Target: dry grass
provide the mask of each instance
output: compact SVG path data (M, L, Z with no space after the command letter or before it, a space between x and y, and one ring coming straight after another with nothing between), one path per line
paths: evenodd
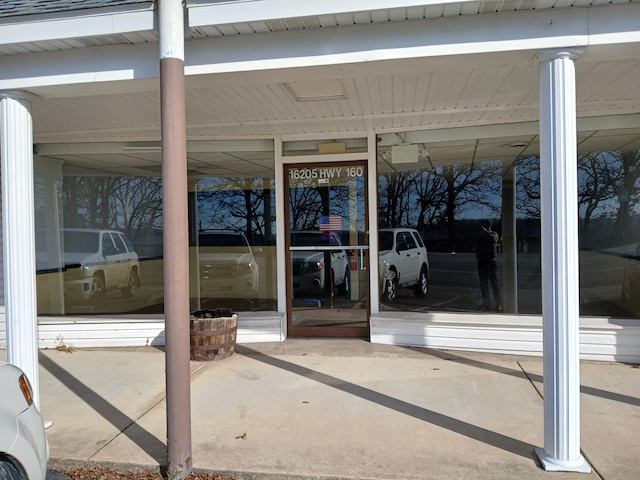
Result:
M147 470L139 472L127 471L118 471L97 467L83 468L64 471L57 471L57 473L72 480L166 480L166 475L158 471ZM197 473L190 473L185 480L235 480L228 476L215 474Z

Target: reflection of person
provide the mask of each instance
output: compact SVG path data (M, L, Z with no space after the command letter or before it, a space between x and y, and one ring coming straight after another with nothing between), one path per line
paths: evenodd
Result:
M487 310L490 308L489 287L490 282L493 291L493 295L497 311L503 311L500 289L498 283L497 273L496 248L499 238L498 234L492 230L492 223L488 220L484 220L482 224L480 232L476 240L475 248L480 285L482 296L481 310Z

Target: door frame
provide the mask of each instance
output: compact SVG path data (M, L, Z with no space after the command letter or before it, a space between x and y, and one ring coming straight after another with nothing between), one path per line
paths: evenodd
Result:
M327 162L315 155L313 162L306 161L301 163L286 163L282 165L285 197L284 209L285 229L284 243L286 252L285 261L285 269L287 308L287 330L289 335L299 337L331 337L354 338L369 338L370 324L370 287L366 291L366 304L364 308L365 326L359 327L293 326L293 288L292 284L293 268L290 246L290 204L288 196L290 180L284 171L290 168L308 168L325 167L333 164L337 166L336 162ZM367 242L369 236L366 232L368 224L368 204L369 200L368 193L369 186L367 181L368 177L368 164L366 160L340 161L339 166L363 166L365 170L364 187L364 197L365 207L364 212L365 238ZM366 254L365 272L369 272L370 254ZM366 287L368 287L371 278L367 278Z
M377 230L378 218L377 203L378 199L377 184L377 166L376 161L377 139L376 135L372 130L359 136L352 134L335 136L331 134L332 139L338 141L342 138L366 137L367 150L362 152L353 153L318 154L310 155L283 155L283 144L289 141L314 141L326 139L329 135L323 134L300 136L276 137L274 143L275 163L276 205L276 218L275 223L278 241L276 243L278 271L277 280L277 297L278 313L282 314L283 321L281 325L283 338L288 337L289 298L287 294L287 282L288 278L285 271L287 255L285 225L288 220L284 210L286 190L285 192L284 165L357 161L367 161L367 202L366 231L369 241L369 260L368 271L369 277L368 308L368 316L367 321L369 332L365 335L368 340L370 336L371 316L379 313L380 303L378 279L379 273L378 262L370 259L377 259L379 252Z

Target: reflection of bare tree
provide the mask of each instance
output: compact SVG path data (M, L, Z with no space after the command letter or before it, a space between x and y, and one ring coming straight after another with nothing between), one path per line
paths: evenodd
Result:
M450 165L436 169L435 173L446 180L446 196L444 200L446 207L446 223L448 232L449 248L454 252L456 247L456 216L467 207L471 206L472 208L485 207L491 211L493 215L500 216L501 208L501 201L494 196L500 191L502 167L500 162L483 162L477 165L471 164L460 164Z
M248 238L253 239L265 235L265 225L264 204L265 196L271 194L270 189L264 189L264 180L259 178L213 178L200 182L200 190L198 194L198 208L199 228L213 228L237 230L242 230Z
M516 163L516 170L518 174L516 188L516 195L517 215L529 218L540 218L540 161L538 157L534 156L519 158Z
M579 185L578 190L578 202L582 218L581 229L581 238L584 246L589 242L592 219L597 216L610 217L614 215L616 192L616 185L620 183L622 176L619 156L601 152L592 152L579 157L578 162Z
M338 185L336 186L332 186L329 190L329 213L335 215L339 215L344 218L348 218L348 204L350 196L348 185ZM355 194L360 198L363 198L362 187L359 187L359 191Z
M633 237L632 225L633 213L640 201L640 186L638 181L640 174L640 151L614 151L606 152L598 151L582 154L578 159L578 203L581 220L580 229L581 246L585 248L596 248L602 244L623 244L631 242ZM538 156L518 159L518 195L517 199L518 214L533 218L540 218L540 177ZM603 229L601 225L596 225L596 219L614 219L613 224L609 223L610 228Z
M161 225L161 178L131 177L64 177L62 194L63 198L63 213L66 226L96 228L112 228L121 230L128 234L131 238L135 238L138 232Z
M348 218L349 198L349 189L348 185L315 186L315 182L301 181L289 189L290 226L292 230L310 230L317 229L322 215L338 215L344 218Z
M119 179L115 177L65 177L63 192L65 221L68 226L95 227L101 227L106 228L111 226L111 221L117 212L110 212L109 205L110 199Z
M306 230L311 229L318 223L321 212L318 206L321 202L320 192L313 188L291 188L289 191L290 225L292 230Z
M462 216L464 212L487 208L494 216L499 216L501 201L499 197L502 163L495 161L476 164L456 164L437 167L431 170L414 170L406 172L397 172L385 174L379 177L380 183L379 195L380 199L380 225L389 227L404 226L414 226L421 231L426 227L433 224L446 224L449 248L454 251L456 238L456 218Z
M137 232L144 232L162 224L162 184L160 178L144 178L122 177L114 191L111 200L111 209L120 212L116 217L115 228L124 229L133 238L137 238Z
M407 172L396 172L384 174L378 177L380 186L379 193L379 222L381 227L394 227L411 224L411 199L415 194L415 189L416 179L420 177L421 172L418 170L414 170Z
M612 239L619 239L622 244L630 242L633 237L633 232L631 232L631 213L638 201L640 194L640 189L638 183L638 177L640 173L640 152L636 151L625 151L619 153L622 164L622 178L619 182L616 189L619 202L618 210L614 227L612 231Z
M591 248L600 242L624 244L634 240L632 217L640 199L640 186L638 180L640 173L640 152L634 151L613 151L611 152L597 152L580 157L578 166L580 182L579 193L580 209L582 217L582 232L583 243L588 242ZM605 230L611 234L605 238L593 238L590 228L594 218L615 218L612 228Z
M417 202L419 209L419 216L416 224L418 231L423 231L424 227L432 224L439 223L443 217L445 212L444 205L439 200L446 190L447 185L444 178L436 175L431 175L430 172L424 171L420 175L415 184L415 188L417 195Z

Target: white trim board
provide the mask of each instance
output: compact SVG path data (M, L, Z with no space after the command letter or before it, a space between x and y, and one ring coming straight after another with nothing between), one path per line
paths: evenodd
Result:
M382 312L371 317L371 343L441 349L536 356L542 356L542 318L538 316L514 316L483 314L418 313L406 312ZM164 319L159 317L105 318L78 317L40 318L38 332L39 348L55 348L61 344L78 348L107 347L164 346ZM610 361L626 363L640 363L640 322L635 319L620 319L593 317L581 317L580 322L580 357L584 360ZM239 344L275 342L284 342L285 318L281 312L252 312L239 316L237 340ZM6 348L4 313L0 312L0 348Z
M48 317L39 319L38 330L38 348L55 348L62 345L76 348L109 347L165 346L164 319L161 315L147 317L114 318L96 317ZM251 315L241 314L238 320L237 343L280 342L284 340L282 333L283 316L275 312L252 312ZM4 317L3 313L0 317L0 348L6 348L6 335Z
M536 356L542 356L542 316L511 316L484 314L456 314L389 312L384 312L371 316L371 343L482 352ZM640 363L640 323L633 319L618 319L591 317L580 317L580 359L636 363Z

